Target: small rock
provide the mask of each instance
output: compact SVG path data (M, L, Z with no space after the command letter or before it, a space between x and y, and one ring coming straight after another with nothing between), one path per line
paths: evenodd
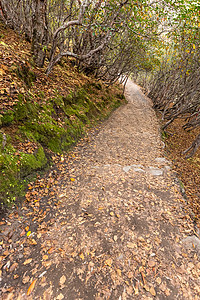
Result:
M166 158L162 157L159 157L155 159L156 162L163 163L169 163L169 162Z
M131 168L131 166L125 166L124 168L123 166L123 171L127 173Z
M147 171L148 173L154 176L162 176L163 174L163 169L156 168L150 167L149 168Z
M137 172L144 172L144 170L140 168L134 168L134 171Z

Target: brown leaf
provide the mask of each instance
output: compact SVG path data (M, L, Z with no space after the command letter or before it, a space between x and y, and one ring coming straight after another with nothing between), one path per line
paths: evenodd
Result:
M150 260L148 263L148 266L152 268L156 265L156 262L154 260Z
M130 242L128 242L127 245L127 247L132 249L135 248L136 245L134 243Z
M152 296L156 296L156 292L154 288L155 287L151 287L149 291L150 292Z
M56 298L57 300L61 300L65 298L64 297L62 293L60 293Z
M11 272L12 272L17 268L18 264L19 263L13 263L9 270Z
M32 292L35 286L37 279L35 279L35 281L34 279L28 289L27 293L28 297Z
M165 291L166 296L170 296L171 293L169 289L167 288Z
M156 281L158 284L159 285L160 285L162 281L160 277L159 276L156 280Z
M25 283L29 282L30 278L29 276L24 276L22 280L23 284L27 284Z
M66 280L66 276L64 274L60 279L60 285L63 285L64 284Z
M138 282L136 282L136 286L134 288L135 295L138 295L139 293Z

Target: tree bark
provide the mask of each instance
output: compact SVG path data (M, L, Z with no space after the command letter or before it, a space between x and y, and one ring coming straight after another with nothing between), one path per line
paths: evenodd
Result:
M47 8L47 0L33 0L32 13L32 24L33 28L32 39L32 51L35 63L38 67L42 67L44 65L44 61L46 56L46 51L45 46L47 46L48 34L48 29L46 12Z

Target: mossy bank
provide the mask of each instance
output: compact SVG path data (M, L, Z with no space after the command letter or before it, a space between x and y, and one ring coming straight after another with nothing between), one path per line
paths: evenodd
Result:
M40 103L34 101L31 96L18 94L18 101L12 108L5 111L0 115L0 122L1 126L0 133L0 197L1 205L10 205L14 203L16 199L23 195L28 181L37 171L45 170L51 163L51 155L55 153L62 153L68 151L86 131L100 120L105 118L125 100L120 93L113 94L113 90L108 89L102 86L102 84L93 82L85 85L74 92L72 92L65 96L61 95L56 91L54 91L54 96L47 102L43 100L46 94L40 93Z

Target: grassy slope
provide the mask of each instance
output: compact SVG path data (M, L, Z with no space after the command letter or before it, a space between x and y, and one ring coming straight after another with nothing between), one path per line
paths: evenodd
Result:
M70 60L63 60L62 64L56 66L48 78L45 74L45 69L36 68L33 63L30 51L30 44L11 30L0 24L0 183L0 204L12 204L18 197L22 196L27 183L27 179L37 171L46 168L49 164L53 155L67 151L84 133L88 128L92 126L99 120L108 116L111 111L125 101L121 94L120 88L116 86L108 89L101 82L96 82L94 78L91 78L77 72Z

